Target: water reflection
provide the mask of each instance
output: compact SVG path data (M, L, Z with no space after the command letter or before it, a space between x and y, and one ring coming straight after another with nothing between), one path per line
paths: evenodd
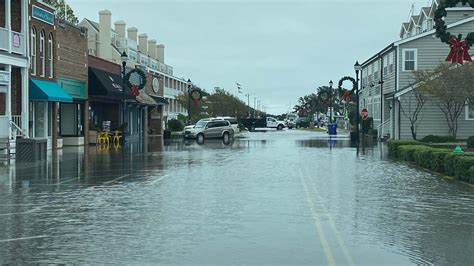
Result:
M473 265L474 231L474 188L458 182L445 179L406 165L384 159L385 146L371 140L362 141L358 149L349 140L337 139L330 140L300 132L270 132L250 135L226 144L219 140L210 140L201 145L195 142L177 141L164 143L160 138L150 139L145 143L129 143L120 153L114 150L104 151L93 146L84 148L65 148L46 162L31 164L18 164L11 168L0 167L0 263L31 264L43 263L196 264L327 264L314 219L316 215L337 264L347 264L339 238L356 264L446 264Z

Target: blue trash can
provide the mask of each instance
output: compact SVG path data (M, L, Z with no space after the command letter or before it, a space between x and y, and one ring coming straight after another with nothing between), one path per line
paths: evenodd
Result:
M329 135L337 135L337 124L335 123L330 123L328 126L328 131Z

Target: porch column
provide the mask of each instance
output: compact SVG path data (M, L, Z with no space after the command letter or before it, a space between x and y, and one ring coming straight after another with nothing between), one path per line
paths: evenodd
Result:
M142 109L143 118L142 116L143 130L144 131L143 135L145 139L148 138L149 121L148 114L148 107L146 107Z
M21 102L21 125L19 125L22 129L25 138L29 138L29 85L28 72L28 68L21 68L21 93L22 97Z
M9 81L7 84L7 86L5 98L5 114L9 121L8 126L8 135L9 139L12 139L12 132L11 128L12 126L10 122L12 119L11 115L12 113L11 109L12 107L11 100L12 102L12 76L11 71L12 73L12 69L11 65L7 65L6 67L6 71L8 72L9 77Z
M5 0L5 27L8 31L8 51L10 54L12 49L11 34L11 0Z

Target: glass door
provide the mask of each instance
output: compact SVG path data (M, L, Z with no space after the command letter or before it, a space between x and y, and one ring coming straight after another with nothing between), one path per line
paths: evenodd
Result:
M48 121L47 116L48 112L47 111L48 103L46 102L35 102L34 105L34 137L37 138L46 138Z

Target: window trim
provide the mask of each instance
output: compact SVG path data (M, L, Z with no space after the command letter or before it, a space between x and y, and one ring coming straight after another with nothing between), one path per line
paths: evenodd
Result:
M402 49L402 71L406 72L409 71L414 71L418 69L417 62L417 50L416 48L413 48L409 49ZM414 69L412 70L406 70L406 52L414 52Z
M465 106L465 120L468 121L474 121L474 117L470 118L469 117L469 106L470 104L468 101ZM474 107L474 103L471 103L473 105Z
M37 46L37 31L35 27L32 27L30 36L31 40L30 39L31 43L30 60L31 60L30 65L30 69L31 75L35 76L36 74L37 64L36 66L37 60L36 52Z
M41 71L40 75L41 77L45 77L45 56L46 51L45 50L45 33L43 29L40 33L40 52L39 56L40 56Z
M54 40L51 32L48 37L48 52L49 70L49 78L53 78L54 76Z

